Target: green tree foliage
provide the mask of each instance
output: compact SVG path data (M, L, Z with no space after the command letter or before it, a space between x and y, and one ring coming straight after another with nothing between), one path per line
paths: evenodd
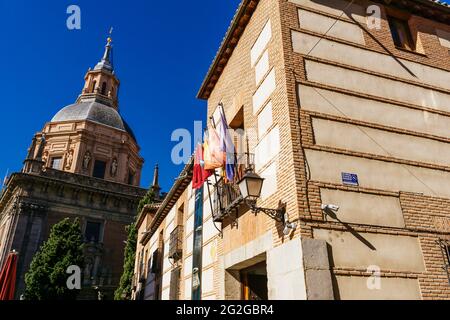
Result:
M137 239L137 232L135 223L133 223L126 227L128 233L128 237L124 253L124 270L120 280L119 286L116 290L114 296L114 300L127 300L131 299L132 283L132 279L134 272L135 258L135 254Z
M138 216L140 213L145 205L153 203L155 199L155 195L152 189L150 189L146 194L140 201L138 205L137 212Z
M74 265L78 266L82 269L84 264L83 245L80 223L78 219L72 220L66 218L53 226L48 239L40 248L33 259L29 270L25 276L25 299L30 300L75 300L80 290L70 290L67 286L67 280L70 275L66 273L68 267Z
M135 222L130 225L126 227L128 235L124 253L124 270L120 280L119 286L116 290L114 296L115 300L130 300L132 291L132 279L134 272L135 263L135 259L137 240L137 231ZM155 199L155 196L151 189L150 189L144 197L139 203L137 211L137 215L139 215L145 205L153 203Z

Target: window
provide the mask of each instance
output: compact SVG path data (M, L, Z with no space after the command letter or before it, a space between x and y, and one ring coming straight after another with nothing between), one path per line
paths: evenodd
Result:
M51 168L53 169L60 170L61 168L62 161L62 157L55 157L51 159Z
M415 50L414 44L412 38L411 32L407 20L404 20L392 17L388 17L388 20L390 28L394 43L398 47L410 50Z
M250 155L247 155L247 144L245 132L244 110L244 106L242 106L228 126L233 130L234 134L233 138L233 142L235 146L237 155L236 159L237 163L236 172L236 177L235 179L239 181L243 176L247 167L247 162L252 163L254 159L250 159Z
M126 182L130 185L133 185L134 183L134 174L133 172L129 172L128 177L128 182Z
M138 281L139 281L140 269L141 253L142 252L138 252L138 260L137 258L138 263L136 272L137 272L138 277Z
M92 86L92 93L95 93L96 87L97 82L94 80Z
M183 226L181 225L177 225L170 234L169 247L169 253L168 258L172 260L173 260L173 262L180 260L182 258L183 240Z
M153 254L150 254L147 261L145 262L146 264L147 273L153 273L152 270L153 258Z
M176 221L177 225L183 225L184 223L184 203L182 203L178 209L177 219Z
M161 230L159 234L158 243L158 249L153 253L152 260L152 272L155 277L155 281L154 300L161 300L162 296L162 274L164 255L164 230Z
M104 179L106 170L106 162L98 160L96 160L94 164L94 166L93 177L97 178Z
M101 93L102 95L106 95L106 86L107 86L106 82L103 82L102 84Z
M143 248L140 254L139 267L139 282L143 282L145 278L145 274L144 257L144 250Z
M239 111L238 111L233 119L230 123L229 126L233 131L229 131L233 133L233 142L236 148L236 152L239 154L247 152L246 151L246 147L244 137L245 124L244 123L244 107L241 107Z
M155 274L159 272L159 265L158 260L159 262L158 250L155 250L152 255L151 262L151 269L150 267L151 273Z
M89 242L92 242L97 243L100 241L101 223L99 222L95 222L89 221L86 223L85 234L85 240Z
M240 129L244 130L244 107L242 106L236 114L232 121L230 122L229 127L234 130L236 130Z
M148 267L147 269L146 265L148 258L148 250L145 251L144 259L142 263L143 263L143 268L144 276L146 276L148 272Z

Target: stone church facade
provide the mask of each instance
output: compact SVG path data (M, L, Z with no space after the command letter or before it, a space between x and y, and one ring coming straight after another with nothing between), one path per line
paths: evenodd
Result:
M41 245L48 237L51 226L65 218L80 218L85 242L85 266L83 272L83 299L97 298L97 291L101 291L107 298L111 298L122 273L124 243L127 237L125 229L134 219L138 202L145 194L146 190L139 187L143 159L139 154L140 148L132 131L119 113L118 95L119 81L115 74L111 61L112 49L111 39L109 37L102 60L93 69L89 69L85 77L85 85L75 104L62 108L42 130L34 136L21 172L13 173L9 178L5 189L0 199L0 267L4 263L8 253L13 249L19 252L16 292L17 297L23 293L25 276L34 255Z

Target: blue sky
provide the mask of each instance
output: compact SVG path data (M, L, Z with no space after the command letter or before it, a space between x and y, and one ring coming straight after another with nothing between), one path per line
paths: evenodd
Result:
M0 37L2 41L0 60L1 127L3 132L3 144L0 149L0 175L2 179L8 168L10 172L20 170L33 134L41 130L59 109L74 102L82 89L84 75L89 67L94 67L102 55L109 27L113 26L115 70L121 81L120 98L120 111L136 134L145 162L141 184L146 188L151 182L154 164L160 163L161 186L167 192L182 168L171 163L171 150L175 143L170 141L172 131L177 128L186 128L193 132L193 120L205 120L206 103L196 99L196 94L240 1L236 0L156 1L143 0L113 1L86 1L82 0L64 1L0 1ZM68 30L66 26L67 6L77 4L81 10L81 30Z
M182 168L173 164L171 160L171 151L175 143L170 141L171 134L175 128L185 128L193 132L194 120L205 120L206 102L195 99L196 94L232 18L240 0L205 0L185 1L119 0L26 1L20 0L6 1L0 2L0 38L2 42L0 53L0 76L1 112L0 123L3 133L3 144L0 149L0 178L5 174L8 168L10 172L20 170L33 134L41 130L46 122L61 108L75 101L83 86L83 78L89 66L93 68L103 53L106 37L110 26L114 26L114 60L116 72L121 81L120 98L121 113L133 129L137 137L145 162L141 184L146 188L151 182L154 164L160 163L161 186L167 191ZM77 4L81 9L81 30L67 30L67 6Z

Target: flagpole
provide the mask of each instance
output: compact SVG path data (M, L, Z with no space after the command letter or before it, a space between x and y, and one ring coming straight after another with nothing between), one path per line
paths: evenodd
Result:
M215 168L213 173L214 177L216 186L216 190L218 190L218 182ZM213 116L209 116L211 117L209 118L214 129L216 129L216 125ZM219 192L217 192L219 204L221 210L223 209L222 204L221 198L220 197Z
M211 116L210 119L212 125L215 130L216 128L216 126L213 116Z

